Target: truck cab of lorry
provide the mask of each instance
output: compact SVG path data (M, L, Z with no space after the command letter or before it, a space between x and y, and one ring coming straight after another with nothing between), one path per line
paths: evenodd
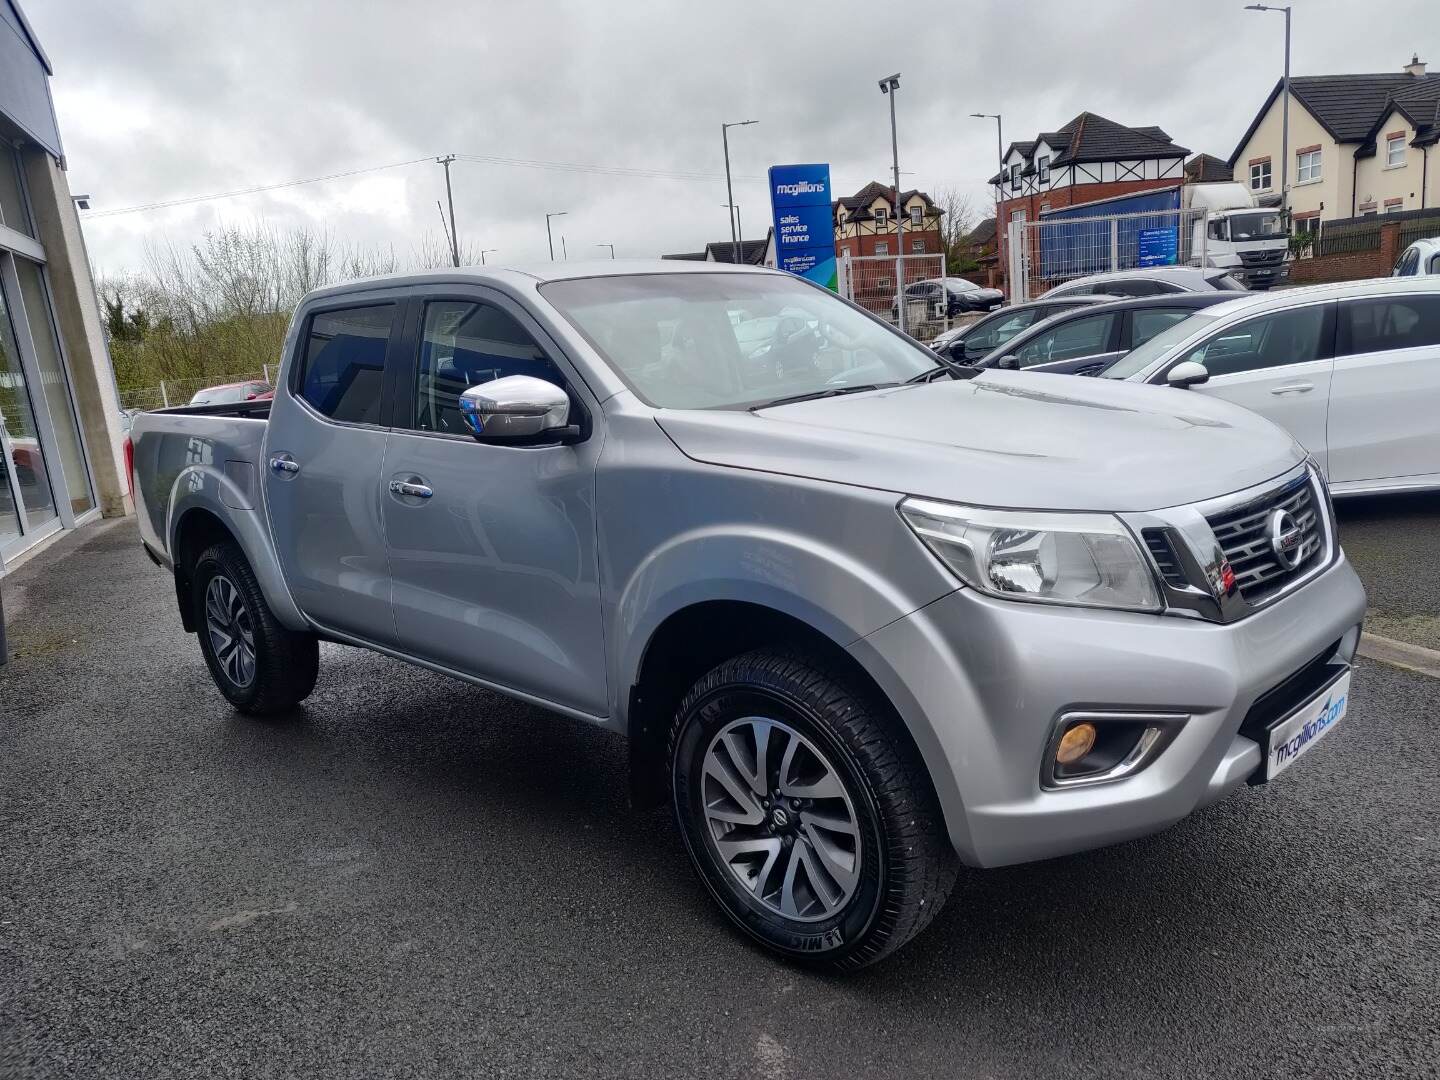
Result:
M1247 783L1271 780L1342 719L1365 596L1339 545L1327 495L1313 464L1288 434L1229 403L1167 389L1050 375L962 369L831 292L783 272L695 263L570 263L524 270L464 268L353 282L307 295L291 323L274 400L143 413L132 427L136 509L144 548L171 576L182 619L223 699L245 714L287 713L308 697L319 676L319 641L360 646L627 736L636 804L668 803L702 885L739 930L782 956L844 971L889 955L929 924L964 865L997 866L1074 852L1154 832ZM751 363L741 340L758 319L800 320L807 352L778 368Z
M1206 233L1203 244L1207 265L1225 269L1250 289L1262 290L1283 282L1288 276L1289 235L1285 215L1278 206L1264 205L1242 184L1236 181L1185 185L1182 191L1186 209L1204 209L1208 211L1204 226ZM1203 250L1198 235L1193 238L1192 251ZM1197 220L1193 227L1197 231L1203 226Z

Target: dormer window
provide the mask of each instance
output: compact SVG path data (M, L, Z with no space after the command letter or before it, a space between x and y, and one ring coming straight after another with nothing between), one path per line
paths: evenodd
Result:
M888 220L888 209L883 208L876 208L873 212L874 218L878 227L882 227L886 225Z
M909 207L910 222L912 226L919 227L923 222L923 216L924 210L923 206L917 204Z
M1041 156L1037 161L1038 180L1041 184L1048 183L1049 177L1049 166L1050 158L1047 156Z
M1016 191L1020 190L1020 178L1022 166L1019 163L1010 165L1010 186L1012 191Z
M847 213L844 209L840 209L838 216L838 220L841 225L845 224L847 220Z

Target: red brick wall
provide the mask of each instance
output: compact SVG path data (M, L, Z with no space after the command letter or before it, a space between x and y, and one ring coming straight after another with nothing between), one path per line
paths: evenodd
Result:
M837 257L842 257L847 246L852 256L870 256L876 254L875 248L877 243L888 243L889 247L888 255L902 254L897 249L897 234L892 231L887 234L873 235L866 234L859 236L835 240L835 249ZM907 225L904 237L905 254L938 254L942 251L939 230L929 230L912 232ZM917 239L925 243L923 252L913 252L912 243Z
M1375 251L1332 254L1296 260L1291 266L1290 281L1295 284L1313 284L1357 280L1389 276L1399 255L1400 222L1380 224L1380 248Z

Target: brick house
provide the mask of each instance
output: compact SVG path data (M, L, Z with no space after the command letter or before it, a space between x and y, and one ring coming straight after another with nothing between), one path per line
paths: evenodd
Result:
M840 198L832 203L836 256L899 255L898 228L893 187L872 181L853 196ZM904 218L904 254L937 254L943 251L940 228L942 211L926 193L916 190L900 192L899 202Z
M1157 188L1173 187L1182 181L1188 149L1174 143L1164 130L1156 126L1128 127L1091 112L1083 112L1055 132L1041 132L1035 140L1012 142L1003 155L1004 170L989 181L997 187L997 215L1000 229L1005 230L1012 221L1035 221L1046 211Z

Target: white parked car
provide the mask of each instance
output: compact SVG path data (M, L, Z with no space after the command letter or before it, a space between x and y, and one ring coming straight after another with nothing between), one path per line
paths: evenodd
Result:
M1087 275L1061 283L1040 295L1046 299L1083 295L1100 294L1126 298L1185 292L1222 291L1245 291L1245 285L1224 268L1177 266L1138 268Z
M1393 270L1393 277L1408 277L1434 275L1440 275L1440 236L1418 240L1408 246L1402 253Z
M1314 286L1277 293L1254 293L1195 313L1115 362L1101 377L1175 386L1242 405L1284 426L1317 459L1334 496L1399 490L1440 489L1440 277L1392 278Z

